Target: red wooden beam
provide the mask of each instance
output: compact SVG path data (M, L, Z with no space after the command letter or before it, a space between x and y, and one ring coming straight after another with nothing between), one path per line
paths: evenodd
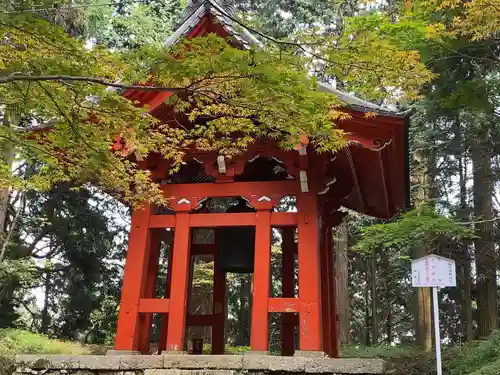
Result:
M167 341L166 348L167 351L182 351L184 347L188 294L188 278L190 262L189 250L190 244L190 230L189 225L190 217L190 213L178 213L177 215L174 239L170 301L174 308L169 312Z
M300 344L300 350L309 351L322 351L321 322L321 293L320 270L320 259L318 229L319 227L318 218L319 212L317 198L314 192L301 194L297 196L297 207L299 215L298 234L298 268L300 308L299 316Z
M256 223L256 217L255 213L217 213L215 214L195 214L191 215L190 222L190 227L207 227L211 228L216 227L243 226L254 226Z
M171 197L175 197L179 199L184 198L222 197L249 196L261 197L264 196L280 196L295 195L301 192L298 185L295 181L264 182L238 182L223 184L209 183L187 184L166 184L161 187L167 198Z
M294 313L299 312L299 298L269 298L269 312L276 313Z
M175 227L176 219L176 215L152 215L149 220L149 227L152 228L173 228Z
M190 227L215 227L238 226L253 226L256 224L255 213L233 213L229 214L221 213L215 213L213 214L192 214L190 220ZM271 225L275 227L284 227L297 226L298 221L297 217L297 213L293 212L286 213L280 212L273 212L271 215ZM149 228L174 228L176 220L175 215L151 215L149 222Z
M277 227L296 227L298 223L298 216L296 212L272 212L271 215L271 222L272 226Z
M141 298L139 305L139 313L168 313L170 310L170 300L161 298Z
M132 215L131 227L125 266L120 307L115 344L115 349L119 350L138 351L140 325L139 316L139 302L144 292L146 281L147 268L149 263L150 248L149 244L150 231L148 227L149 218L151 211L149 204L146 208L135 210Z
M268 351L268 323L269 319L268 312L269 312L270 276L271 246L271 213L267 211L258 211L257 216L255 244L254 281L251 326L251 351L265 352Z

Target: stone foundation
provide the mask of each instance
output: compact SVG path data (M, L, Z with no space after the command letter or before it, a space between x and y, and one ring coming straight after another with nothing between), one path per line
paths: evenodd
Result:
M296 375L316 374L342 375L355 374L362 375L387 373L390 368L388 362L378 359L334 358L282 357L278 356L254 355L176 355L127 355L105 356L83 355L78 356L54 355L22 355L16 357L16 372L12 375L159 375L238 375L242 374L253 375L275 375L289 373Z

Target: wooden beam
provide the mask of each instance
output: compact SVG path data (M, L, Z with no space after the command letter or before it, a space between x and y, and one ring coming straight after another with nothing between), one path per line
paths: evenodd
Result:
M269 312L276 313L294 313L299 312L299 298L269 298Z
M251 351L267 352L269 339L268 334L269 309L270 279L271 243L271 213L268 211L259 211L256 216L257 218L255 240L254 284L253 293L253 299L251 323Z
M188 280L190 261L189 246L190 248L190 227L189 229L190 214L182 212L177 214L173 250L173 258L170 299L171 303L175 307L169 312L167 342L166 347L166 351L182 351L184 348L188 295Z
M147 268L149 264L150 244L150 231L148 225L149 219L151 212L151 207L149 204L146 208L135 210L132 215L131 227L125 265L123 282L115 345L116 350L138 351L140 322L139 319L139 301L143 294L146 284L146 280Z
M295 255L297 252L297 245L294 240L295 232L294 228L283 228L282 235L282 295L284 299L295 299ZM295 348L295 337L294 330L296 322L296 317L292 314L282 314L281 319L281 336L282 342L281 351L281 355L286 356L293 356ZM271 305L273 302L269 301Z
M296 212L272 212L271 215L271 225L274 227L296 227L298 223L298 216Z
M191 215L190 222L190 227L194 228L199 227L215 228L216 227L244 226L254 226L256 223L256 213L216 213L214 214L195 214Z
M299 215L298 234L298 268L300 308L299 316L300 346L300 350L309 351L322 351L321 322L321 292L319 239L318 235L319 227L318 217L319 213L316 193L314 190L309 193L304 193L297 196L297 207Z
M256 222L254 213L233 213L229 214L223 213L215 213L211 214L192 214L190 220L190 227L213 227L242 226L254 226ZM275 227L284 227L297 226L298 221L296 212L273 212L271 215L271 225ZM149 228L174 228L176 221L176 215L151 215L149 222Z
M139 313L168 313L170 310L170 300L162 298L141 298L139 305Z
M175 197L178 199L184 198L222 197L251 196L259 197L264 196L279 196L296 195L301 191L299 186L295 181L291 181L268 182L238 182L222 184L210 183L182 184L166 184L161 187L165 194L166 198Z
M149 227L152 228L174 228L176 223L176 215L151 215L150 219L149 220Z

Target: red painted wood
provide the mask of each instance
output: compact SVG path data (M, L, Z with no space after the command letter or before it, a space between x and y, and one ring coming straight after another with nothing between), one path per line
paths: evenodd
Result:
M295 264L295 256L297 248L297 245L294 240L295 228L284 228L282 232L282 272L283 276L282 285L282 294L284 298L290 298L295 297L295 276L294 272ZM289 313L281 315L281 339L282 343L281 354L284 356L291 356L294 354L295 346L295 340L294 329L297 321L296 314L287 314Z
M287 181L271 182L237 182L225 184L208 183L192 184L169 184L160 186L168 199L172 197L192 199L200 199L206 197L220 197L253 196L258 198L262 196L274 197L277 196L281 197L289 195L295 195L300 192L300 188L296 181L288 180Z
M297 213L293 212L272 212L271 215L271 222L272 226L277 227L295 227L290 229L294 230L293 229L297 226L298 221L298 217Z
M172 275L173 253L172 245L170 247L167 254L167 273L165 277L165 288L164 295L165 299L169 299L170 295ZM166 343L168 331L168 317L169 315L165 313L161 315L160 332L160 339L158 348L159 354L166 349Z
M148 206L145 208L135 210L132 215L131 227L128 246L127 257L125 265L123 284L115 345L115 350L138 350L139 332L139 301L143 294L146 282L146 275L150 251L149 228L148 222L152 207Z
M234 213L230 214L218 213L213 214L192 214L190 220L190 225L192 228L201 227L213 227L240 226L252 226L256 224L255 213ZM297 225L297 214L293 212L273 212L271 215L271 222L272 226L287 227ZM150 221L150 228L171 228L175 227L175 215L152 215Z
M320 262L318 228L318 204L315 193L311 185L311 193L302 193L297 196L297 206L299 218L298 229L298 255L300 312L299 314L300 350L309 351L319 351L323 350L322 346L321 329L321 303Z
M169 313L168 324L168 331L166 343L166 351L181 351L184 347L187 306L188 278L190 259L189 251L190 237L190 232L189 223L190 217L189 213L177 213L175 232L174 236L173 257L171 285L170 298L171 305L174 306Z
M269 304L268 311L275 313L294 313L299 312L299 298L269 298Z
M161 231L151 231L150 249L149 260L146 275L146 282L145 289L142 295L143 298L152 299L155 295L155 292L158 274L159 259L161 244ZM152 329L152 313L156 311L142 311L141 308L143 299L140 299L139 304L140 320L139 352L149 354Z
M268 211L258 211L256 215L256 221L255 259L254 272L253 299L251 323L251 351L268 351L268 309L269 299L270 277L271 243L271 213Z
M225 346L225 324L227 315L226 302L227 301L226 294L226 273L218 269L219 256L218 252L215 252L214 259L214 279L213 310L214 319L212 329L212 354L224 354Z
M175 219L175 215L152 215L149 222L150 228L174 228L176 223Z
M139 312L144 313L168 313L170 309L170 300L161 298L144 298L140 300L139 308Z
M240 226L250 226L255 225L256 221L256 217L255 213L217 213L213 214L195 214L191 215L190 222L190 226L194 228L199 227L208 227L213 228L217 227Z

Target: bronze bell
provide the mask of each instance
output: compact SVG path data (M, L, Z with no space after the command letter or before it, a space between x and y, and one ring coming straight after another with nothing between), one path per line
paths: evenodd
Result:
M241 226L235 227L218 228L217 241L217 245L220 256L218 262L218 268L224 272L241 273L253 273L254 269L255 235L255 227ZM255 210L246 206L246 203L242 198L238 204L225 211L229 213L254 212Z
M220 269L226 272L241 273L252 273L254 270L254 258L255 236L255 227L231 227L227 228L221 228L217 243L218 245L220 257L218 263Z

